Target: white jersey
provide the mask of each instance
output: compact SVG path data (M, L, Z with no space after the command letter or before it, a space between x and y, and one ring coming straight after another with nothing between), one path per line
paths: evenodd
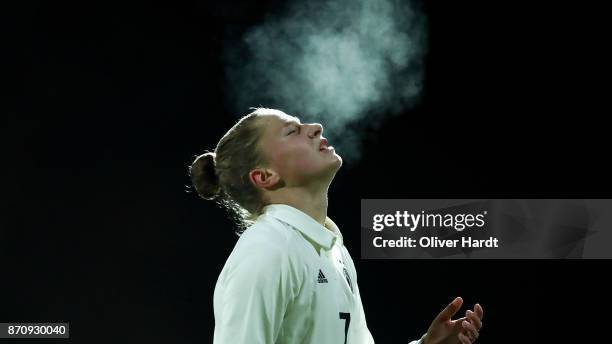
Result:
M215 319L214 344L283 344L287 343L314 344L375 344L367 325L358 287L355 266L343 242L342 236L337 226L327 217L324 227L302 211L284 204L273 204L265 207L262 216L240 236L217 281L214 293L214 313ZM410 343L420 344L421 340Z

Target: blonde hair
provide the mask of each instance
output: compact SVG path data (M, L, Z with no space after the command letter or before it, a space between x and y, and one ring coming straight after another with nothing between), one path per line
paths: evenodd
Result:
M189 174L193 185L199 196L207 200L213 200L230 212L238 227L236 234L240 236L248 226L252 224L261 213L264 206L261 192L249 179L249 172L255 168L266 164L265 158L259 148L259 142L265 128L260 123L262 115L270 115L282 113L278 110L263 108L250 108L254 111L244 116L221 138L213 152L206 152L196 157L189 169Z

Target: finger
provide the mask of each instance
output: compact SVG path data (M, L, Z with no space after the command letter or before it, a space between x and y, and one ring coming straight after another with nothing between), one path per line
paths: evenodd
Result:
M482 323L480 319L476 313L472 311L468 310L466 312L466 316L475 327L476 329L480 330L481 326L482 328Z
M464 320L468 320L469 322L469 318L467 317L461 317L463 318L459 318L451 321L454 323L459 323L459 324Z
M460 309L463 302L462 298L460 297L456 297L453 301L442 310L434 320L434 321L443 322L450 320L453 315Z
M465 335L463 333L459 333L458 336L458 337L462 344L471 344L471 340Z
M476 341L476 339L469 331L467 337L469 338L472 343Z
M470 339L474 340L478 338L479 334L477 329L476 329L474 325L467 321L463 321L462 323L462 327L467 331L470 336Z
M461 326L465 332L466 335L473 341L477 340L479 335L478 331L474 325L468 321L462 321Z
M480 304L477 303L474 308L475 312L481 320L483 317L484 313L483 309Z

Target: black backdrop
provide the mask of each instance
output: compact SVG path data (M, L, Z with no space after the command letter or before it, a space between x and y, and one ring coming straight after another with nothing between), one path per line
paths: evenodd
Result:
M284 5L282 1L77 2L27 1L3 12L6 89L2 115L3 191L0 225L0 322L71 322L71 343L136 342L159 343L211 343L214 323L212 301L215 281L236 240L225 212L185 191L189 181L185 171L194 154L212 148L237 117L225 100L223 49L248 28L261 21L265 13ZM479 301L486 309L481 343L574 341L605 333L595 312L611 309L603 280L610 269L608 261L482 260L443 261L427 260L368 261L359 259L359 210L361 198L593 198L610 196L609 138L599 103L604 93L600 52L604 45L601 9L567 3L426 1L423 5L429 21L429 49L424 94L419 106L389 120L366 136L362 163L340 170L330 191L329 215L339 224L356 265L368 323L377 343L404 343L423 334L436 313L460 294L470 307Z

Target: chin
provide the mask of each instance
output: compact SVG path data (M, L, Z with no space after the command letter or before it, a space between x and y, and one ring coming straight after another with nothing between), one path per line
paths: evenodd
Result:
M338 155L336 160L335 158L334 160L329 166L329 174L331 174L332 178L334 177L336 173L341 167L343 163L342 158L339 156Z
M340 155L336 154L335 155L337 158L337 163L336 161L337 167L338 170L342 165L343 163L343 161Z
M337 172L340 168L342 165L342 159L338 156L337 158L332 161L328 161L324 166L323 165L317 174L317 179L321 178L327 180L332 181L335 176Z

